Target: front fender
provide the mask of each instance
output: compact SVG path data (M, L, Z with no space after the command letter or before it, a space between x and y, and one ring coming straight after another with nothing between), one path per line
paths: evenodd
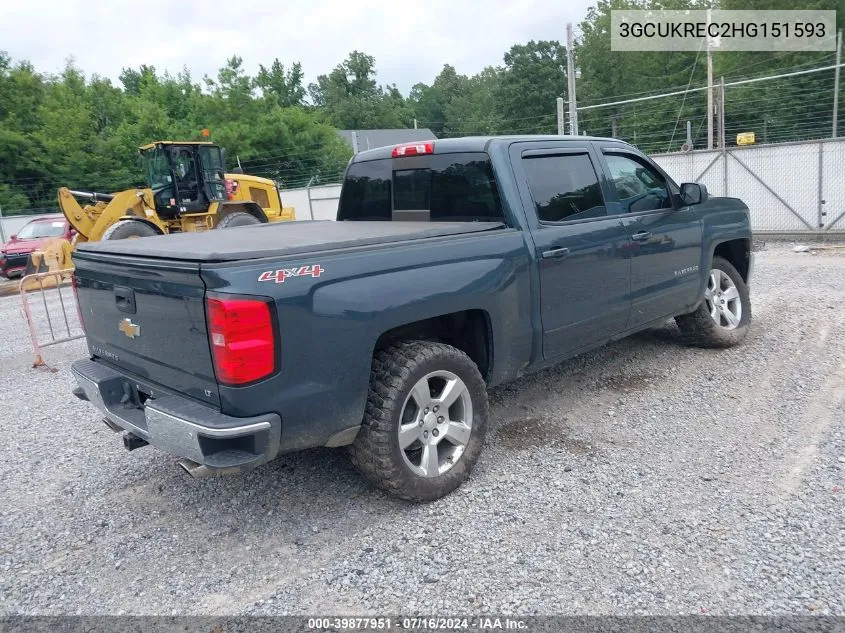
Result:
M741 239L750 241L752 236L750 225L750 210L741 200L734 198L712 197L700 206L700 212L703 233L700 284L698 296L694 309L698 307L703 299L711 264L716 250L719 245L728 242Z

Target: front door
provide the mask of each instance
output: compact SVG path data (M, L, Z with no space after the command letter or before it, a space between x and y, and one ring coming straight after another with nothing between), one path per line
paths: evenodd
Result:
M625 328L630 313L628 235L619 217L608 218L605 202L605 186L598 176L597 159L591 147L576 141L516 143L510 152L519 181L523 203L532 232L539 270L540 301L543 335L543 356L548 359L569 355L604 341Z
M671 316L695 302L700 289L700 270L702 233L701 222L696 211L691 207L679 203L677 186L647 159L632 151L620 148L604 148L602 152L623 224L631 240L631 319L628 327L636 327L664 317Z

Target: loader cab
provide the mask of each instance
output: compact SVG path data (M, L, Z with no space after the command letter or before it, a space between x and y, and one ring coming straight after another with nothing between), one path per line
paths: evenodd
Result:
M186 213L201 213L207 211L211 201L221 201L226 199L223 156L220 146L209 143L166 143L160 142L141 148L141 155L149 185L152 190L157 213L164 218L174 218Z

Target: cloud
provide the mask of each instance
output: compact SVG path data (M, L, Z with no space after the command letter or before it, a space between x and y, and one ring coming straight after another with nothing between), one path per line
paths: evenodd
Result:
M564 39L566 21L580 22L591 0L524 0L518 3L505 1L429 0L422 2L379 0L334 1L330 0L290 0L283 2L264 0L147 0L140 2L129 0L31 0L6 4L0 30L0 48L8 51L15 60L28 59L41 72L59 72L69 57L88 75L95 73L116 80L122 68L148 64L175 74L187 67L196 81L206 74L213 77L229 56L240 55L250 73L278 58L287 65L300 60L309 82L332 69L356 48L375 57L381 84L395 83L405 95L415 82L430 83L446 62L463 74L473 74L490 65L501 65L503 54L514 44L534 39Z

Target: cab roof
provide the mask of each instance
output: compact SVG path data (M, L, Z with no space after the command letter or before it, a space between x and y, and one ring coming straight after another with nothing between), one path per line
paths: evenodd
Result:
M612 142L625 145L630 145L620 139L586 136L532 135L504 135L502 136L473 136L453 138L437 139L404 143L377 148L360 152L353 157L352 162L360 162L379 159L391 158L394 147L427 143L434 143L434 149L433 154L459 152L483 152L488 150L490 144L500 142L509 143L519 141L581 141L586 142L597 141Z
M139 149L143 151L144 150L152 149L160 145L198 145L211 146L216 145L215 143L206 141L157 141L141 146Z

